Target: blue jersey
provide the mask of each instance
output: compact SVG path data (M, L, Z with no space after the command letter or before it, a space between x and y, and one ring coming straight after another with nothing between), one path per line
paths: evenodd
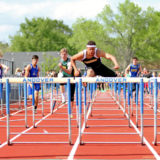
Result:
M38 66L36 65L35 69L31 63L31 68L29 72L29 74L30 72L29 77L38 77Z
M29 72L29 77L38 77L38 66L36 65L35 69L31 63L31 68ZM37 91L41 90L40 89L40 85L41 84L38 83L34 84L34 89ZM32 95L32 89L30 85L28 87L28 95Z
M137 77L138 75L139 70L140 68L140 64L135 65L131 64L130 67L130 76L133 77Z
M0 78L2 78L3 74L3 69L1 65L0 67Z

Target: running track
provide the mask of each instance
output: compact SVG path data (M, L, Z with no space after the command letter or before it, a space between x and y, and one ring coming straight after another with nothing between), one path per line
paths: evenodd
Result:
M156 146L152 145L153 137L153 126L148 126L144 127L144 145L138 144L89 144L79 145L78 140L78 129L76 124L75 113L72 122L72 133L73 145L65 144L15 144L8 146L6 142L6 127L0 127L0 159L158 159L160 154L160 145ZM89 111L87 115L89 119L87 124L89 127L84 129L84 123L82 123L82 129L86 132L120 132L137 133L133 135L83 135L81 139L85 142L87 141L120 142L140 142L140 138L139 133L140 127L136 128L135 123L135 109L134 111L134 115L131 119L132 128L120 125L128 125L128 120L124 117L123 110L123 105L119 107L115 102L114 104L114 99L109 92L104 93L98 92L95 101L93 105L93 116L90 116ZM49 102L45 102L45 116L38 115L42 112L38 111L36 118L37 129L32 127L32 116L28 116L28 122L29 128L21 127L11 127L11 132L20 132L16 135L11 135L12 142L19 141L38 141L36 142L45 141L68 141L68 135L22 135L22 133L41 132L45 133L56 132L67 132L68 130L67 126L69 121L65 120L54 120L60 118L67 119L67 105L61 105L59 109L55 108L54 113L51 115L49 111ZM149 105L148 95L146 95L145 105L144 118L153 118L153 110ZM13 120L22 119L25 111L14 113L16 114L10 118ZM144 119L144 125L153 125L153 120ZM13 125L24 125L24 121L15 121L10 123ZM44 127L44 125L48 125L63 126L61 127ZM32 115L32 111L28 110L28 115ZM1 126L7 124L4 122L0 122ZM107 110L97 110L100 108L104 108ZM112 125L107 127L103 127L102 125ZM6 120L3 116L0 120ZM50 119L54 119L49 121L46 119ZM100 120L103 118L108 120ZM74 114L76 111L74 107ZM160 134L158 138L160 141ZM28 104L28 108L31 106ZM102 103L106 103L105 105Z

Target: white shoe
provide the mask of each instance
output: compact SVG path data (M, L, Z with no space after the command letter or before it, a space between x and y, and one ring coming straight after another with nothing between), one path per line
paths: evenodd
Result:
M65 104L67 102L64 100L62 100L62 104Z

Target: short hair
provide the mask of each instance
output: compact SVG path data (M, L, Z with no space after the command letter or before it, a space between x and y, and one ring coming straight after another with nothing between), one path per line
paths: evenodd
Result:
M133 57L132 60L134 59L138 60L138 58L137 57Z
M96 45L95 41L90 41L86 44L89 45Z
M38 55L34 55L33 54L32 59L39 59Z
M68 53L68 52L67 48L63 48L60 50L60 54L63 52Z

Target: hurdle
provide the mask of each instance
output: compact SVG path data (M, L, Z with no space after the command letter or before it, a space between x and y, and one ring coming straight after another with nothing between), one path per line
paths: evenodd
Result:
M124 113L125 111L125 107L124 105L124 109L121 104L121 99L117 98L117 94L115 94L117 92L114 92L114 96L115 96L114 98L117 103L117 105L119 105L123 112L122 116L124 114L125 114L127 119L126 120L128 119L129 127L130 129L130 120L131 122L130 115L130 103L131 95L130 90L131 92L131 88L130 84L135 83L140 83L140 102L141 120L141 131L139 135L139 133L131 132L94 132L82 131L82 130L81 126L82 122L79 122L79 135L80 139L79 140L79 144L93 143L96 144L119 144L117 143L124 144L128 143L135 144L142 144L143 146L143 118L144 108L143 110L144 104L143 102L144 98L143 87L144 87L143 83L149 80L144 78L137 79L139 78L109 78L103 77L99 79L94 79L89 82L90 83L97 83L101 82L106 83L115 83L113 82L120 83L127 83L128 91L128 112ZM138 136L140 139L140 141L132 142L127 141L119 142L101 141L84 141L86 140L82 139L83 135L138 135ZM82 116L81 109L82 111L82 105L80 100L79 105L79 115ZM87 126L86 124L88 120L88 119L83 122L85 122L85 126ZM89 110L88 111L88 115L90 111L91 113L91 106ZM81 85L79 85L79 89L81 90ZM88 130L88 127L85 129ZM111 90L111 94L112 96L112 92ZM125 93L124 98L126 95ZM85 103L84 108L86 105ZM82 81L78 82L81 83L81 82ZM124 89L126 89L125 86ZM81 121L83 120L81 119L80 119ZM86 82L85 79L84 81ZM120 90L119 93L120 95ZM103 121L105 120L104 118ZM91 125L90 127L92 127ZM138 97L138 94L137 95ZM85 111L85 108L84 109Z
M67 143L72 144L72 140L71 123L71 99L70 82L71 84L70 79L63 79L62 83L67 83L68 101L68 132L52 132L48 133L32 132L28 133L18 132L10 132L10 112L9 95L9 84L11 83L15 83L15 79L4 79L2 80L5 84L6 82L6 103L7 121L7 141L8 145L12 144L31 143L61 143ZM25 142L11 141L10 139L10 135L18 135L16 134L27 135L68 135L68 142L66 141L63 142L63 141L43 142ZM24 95L25 95L24 100L24 104L26 107L27 102L26 95L27 91L26 90L27 86L27 82L23 79L19 79L19 83L24 83ZM36 129L38 126L36 122L35 124L35 115L34 108L32 107L33 111L33 115L32 120L33 118L33 124L30 128ZM37 81L33 79L30 79L30 80L32 83L33 91L34 89L34 83L44 83ZM32 106L35 106L34 105L34 92L32 92ZM52 79L51 83L55 83L59 80L56 80ZM49 113L48 116L52 115L52 113ZM45 118L42 118L42 120L45 120ZM38 81L38 78L37 79ZM27 122L27 119L26 120Z
M121 100L121 94L120 96L121 90L121 85L119 82L118 84L114 84L114 88L113 90L113 85L109 85L111 86L111 91L115 90L114 91L114 96L116 97L110 96L113 98L111 98L114 102L115 103L107 103L109 102L105 100L105 103L103 102L104 103L97 103L99 104L102 105L100 104L108 104L106 105L110 104L108 105L117 104L118 106L119 107L106 108L102 107L104 108L99 107L96 109L92 109L92 108L91 106L91 111L98 111L96 110L103 111L110 111L114 110L115 111L119 111L120 109L119 104L120 106ZM85 120L86 118L84 119L85 123L85 126L90 127L112 127L110 126L115 127L119 127L119 125L91 125L91 124L87 126L87 120ZM122 114L106 114L102 113L104 114L94 114L94 118L96 116L108 116L106 117L110 116L108 117L115 116L122 116ZM110 118L104 119L105 118L101 119L103 118L99 119L100 120L108 121L111 120L117 120L117 119ZM125 120L127 118L123 118L119 119L118 117L118 120ZM94 121L92 120L96 121L95 120L97 121L97 119L88 119L88 121L90 120ZM125 98L126 100L126 90L124 90L125 92L124 91ZM97 105L96 100L94 100L94 105L96 105L96 103ZM120 125L123 126L127 126L128 128L128 125ZM112 91L111 94L112 95L113 95ZM110 102L112 100L108 101ZM93 103L91 104L92 106L93 104ZM86 116L87 115L83 116L86 117ZM131 122L129 121L128 121L129 123ZM84 109L85 111L85 108ZM86 115L86 112L85 113ZM125 116L125 113L124 114ZM93 118L93 115L92 116Z
M26 113L30 110L31 106L29 108L27 105L27 84L25 81L23 87L21 82L20 84L19 82L18 87L19 87L18 89L18 93L19 97L22 97L22 92L23 90L23 95L24 95L23 99L19 98L17 99L18 103L21 102L21 105L24 100L24 108L22 104L20 108L19 106L17 113L23 113L24 111L25 116L20 114L16 115L18 114L14 114L13 113L14 117L18 117L14 120L11 120L10 118L10 122L23 121L25 121L25 124L23 125L10 125L10 127L24 127L24 125L27 129L28 127L29 126L27 121L27 117L33 116L34 115L29 115ZM44 116L43 109L44 111L43 107L44 109L43 94L43 87L42 88L41 96L42 108L42 116ZM4 122L4 123L6 122L5 118L4 120L0 120L0 122ZM19 117L24 117L24 119L16 119ZM1 125L0 127L6 127L6 125ZM37 116L40 116L40 114L37 114ZM17 80L20 78L16 78ZM11 106L10 109L11 111ZM40 102L39 104L41 104ZM15 85L15 82L14 83ZM10 84L9 85L10 87ZM42 85L43 86L43 83Z

